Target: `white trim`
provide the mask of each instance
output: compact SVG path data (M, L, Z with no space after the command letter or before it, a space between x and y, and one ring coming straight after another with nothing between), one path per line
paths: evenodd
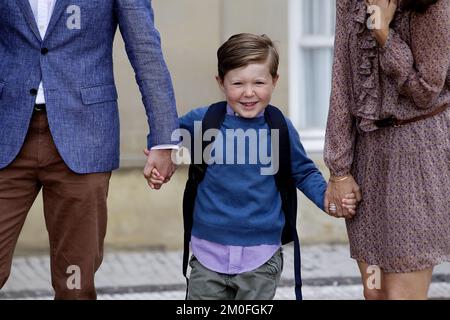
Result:
M319 137L316 139L305 139L302 143L307 153L323 153L324 147L324 137Z
M332 36L309 35L308 35L302 37L298 43L301 48L328 48L333 47L334 41L334 37Z
M311 129L307 130L302 130L300 134L300 138L305 149L309 152L323 152L324 147L325 131L324 129Z
M325 133L325 129L302 129L302 123L301 119L306 119L306 105L305 84L300 72L305 69L304 64L303 50L311 48L332 48L334 44L334 35L303 35L302 22L302 14L305 2L302 0L289 0L288 4L289 64L289 111L290 117L294 125L300 133L302 142L307 152L323 152ZM325 8L327 16L331 16L332 4ZM331 20L327 19L323 23L331 24ZM331 30L331 25L328 24L327 30Z
M289 0L288 5L288 34L289 58L288 56L289 64L289 112L291 120L296 128L300 127L299 119L301 119L300 109L301 111L300 100L300 95L298 91L301 89L301 78L298 70L300 70L299 48L298 46L299 40L298 38L301 32L292 32L298 28L301 29L301 24L298 23L301 10L301 1L297 0Z
M325 136L325 130L323 129L308 129L310 130L306 130L303 132L301 137L307 139L317 139Z

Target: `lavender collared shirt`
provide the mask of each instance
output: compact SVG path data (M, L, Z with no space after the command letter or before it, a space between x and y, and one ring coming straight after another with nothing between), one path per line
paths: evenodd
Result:
M193 254L202 265L211 270L219 273L228 274L238 274L254 270L266 263L276 252L281 247L281 243L277 245L240 246L224 245L191 236L191 247ZM227 107L227 114L237 116L229 105ZM264 110L256 116L260 117L264 116Z

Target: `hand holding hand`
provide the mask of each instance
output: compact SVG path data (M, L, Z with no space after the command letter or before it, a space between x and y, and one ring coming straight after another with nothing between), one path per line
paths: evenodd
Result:
M328 214L335 217L351 218L355 215L357 202L361 201L361 192L359 187L351 175L348 175L344 177L331 177L327 189L325 196L325 209Z
M152 189L159 190L163 184L168 182L169 180L170 182L170 178L168 178L164 179L160 174L156 168L153 168L152 172L151 170L151 175L149 179L148 180Z
M145 149L144 153L147 157L147 162L144 169L143 173L148 182L148 185L153 189L159 190L163 184L168 182L175 171L176 167L173 163L171 157L172 149L151 150ZM162 183L158 182L162 181Z
M346 209L350 215L354 216L356 213L357 201L355 192L350 194L346 194L344 200L343 198L341 202L341 206L345 212Z

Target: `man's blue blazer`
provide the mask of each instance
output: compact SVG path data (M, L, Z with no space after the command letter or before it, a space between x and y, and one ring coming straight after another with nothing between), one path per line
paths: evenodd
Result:
M112 49L117 26L119 26L125 43L128 56L134 69L146 111L150 132L147 141L147 147L171 143L171 133L178 125L174 94L169 72L162 54L159 34L154 25L153 11L149 0L57 0L45 38L41 39L38 28L28 0L0 0L0 170L11 163L20 151L27 133L36 97L36 91L42 79L44 88L50 129L57 148L64 161L74 172L81 173L106 172L119 167L119 122L116 87L114 79Z

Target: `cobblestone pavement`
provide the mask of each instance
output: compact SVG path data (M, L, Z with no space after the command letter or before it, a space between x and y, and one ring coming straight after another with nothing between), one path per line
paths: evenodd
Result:
M99 299L109 300L114 299L129 300L159 300L184 299L185 293L185 281L181 273L182 251L147 251L131 252L121 251L119 252L106 252L102 266L96 276L96 283L98 291ZM356 263L349 256L348 247L344 245L318 245L316 246L303 246L302 251L302 272L304 285L303 294L305 299L363 299L359 273ZM51 286L48 256L15 257L10 278L0 293L0 299L52 299L53 293ZM434 273L429 295L433 299L450 299L450 263L446 263L436 267ZM284 251L285 260L281 283L276 295L275 299L294 299L293 280L293 250L289 245Z

